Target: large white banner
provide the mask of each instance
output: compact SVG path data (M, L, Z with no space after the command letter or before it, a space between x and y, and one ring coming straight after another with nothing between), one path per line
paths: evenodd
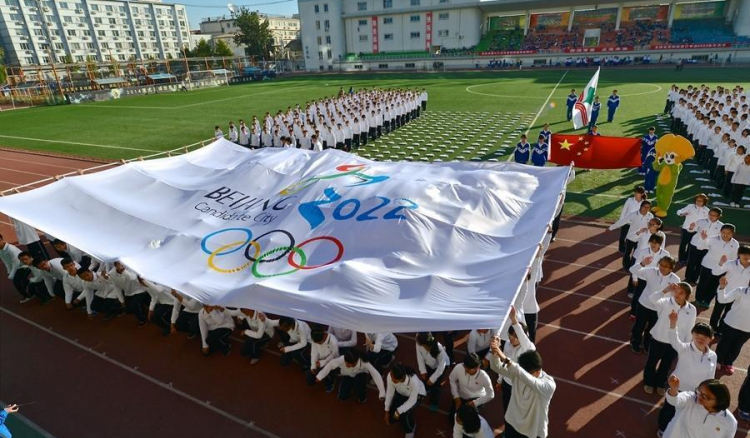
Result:
M121 260L144 277L183 292L205 303L248 308L369 332L402 332L500 327L552 220L568 177L569 167L536 167L505 163L376 163L335 149L317 153L293 149L265 149L251 152L222 139L202 149L177 157L130 163L108 171L69 178L29 192L0 198L0 211L73 244L100 260Z

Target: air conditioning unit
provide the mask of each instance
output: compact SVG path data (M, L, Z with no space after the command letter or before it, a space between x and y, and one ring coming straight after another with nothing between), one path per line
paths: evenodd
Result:
M83 10L81 9L76 9L75 12L78 13L83 13Z
M46 26L53 26L54 24L53 22L49 22L49 20L46 24L48 25Z
M25 53L28 54L32 54L34 53L30 50L26 50Z
M29 10L33 12L36 12L37 10L37 8L35 7L30 7Z
M82 39L85 40L89 40L89 37L87 36L83 36Z
M24 23L20 21L17 21L15 24L18 26L24 26Z
M107 12L108 17L109 16L112 16L113 15L112 12Z
M10 11L14 12L18 11L18 8L14 6L12 6L8 9L10 9Z
M96 27L100 27L100 23L95 23L94 26Z
M20 38L18 39L23 40L28 40L28 37L24 35L18 37Z
M43 11L45 12L49 12L49 7L45 7L47 6L43 7Z

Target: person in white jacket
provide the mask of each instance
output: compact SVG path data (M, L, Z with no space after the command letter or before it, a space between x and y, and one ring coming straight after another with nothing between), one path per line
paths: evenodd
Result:
M618 220L622 220L639 210L641 202L647 199L647 195L644 186L637 186L634 190L633 197L627 199L621 210ZM622 255L625 251L626 238L628 234L630 226L626 224L620 228L620 235L618 241L618 250Z
M380 372L390 364L393 358L395 351L398 347L398 339L391 333L365 333L365 345L369 362Z
M707 206L709 199L706 194L700 193L694 197L694 203L687 206L681 209L677 210L677 215L684 218L681 230L681 237L679 246L678 259L679 263L683 265L687 265L688 255L688 250L690 242L695 234L694 228L697 221L707 218L709 210Z
M516 307L512 305L509 318L511 324L508 330L508 340L503 347L503 354L511 360L517 361L518 357L525 352L535 350L535 344L530 340L526 326L518 321ZM502 400L505 411L507 412L510 403L513 387L512 378L501 375L498 378L498 382L501 386Z
M454 402L451 411L451 416L463 406L468 405L475 409L479 409L494 398L495 394L491 379L487 372L481 369L482 359L476 353L469 353L464 358L463 363L456 365L449 375L449 379L451 394Z
M607 230L612 231L627 225L629 228L626 236L622 262L623 270L628 270L633 263L632 254L637 245L638 239L637 233L646 231L650 220L654 216L651 212L651 201L645 200L640 203L639 210L622 218L610 226Z
M750 287L750 282L745 277L745 285L731 289L727 288L729 280L726 275L720 279L720 287L717 292L717 301L732 305L726 316L722 337L716 349L719 367L725 370L730 375L734 373L734 362L740 354L743 347L750 337ZM748 271L749 267L745 267L743 271Z
M17 291L21 294L22 298L21 303L25 303L32 299L32 295L28 292L28 282L29 270L23 268L18 256L22 252L19 248L5 241L2 235L0 235L0 259L5 267L8 275L8 279L12 281Z
M399 423L402 429L405 434L405 438L414 438L415 434L416 424L414 420L413 411L419 404L421 400L426 394L426 390L422 381L414 370L400 363L396 363L391 369L387 376L386 396L384 402L385 414L384 418L387 425Z
M729 410L731 396L728 387L717 379L704 380L694 391L679 391L680 383L680 377L673 375L668 379L669 389L666 396L666 401L676 408L676 414L664 432L663 438L733 438L737 430L737 421Z
M332 372L336 372L340 377L338 396L339 400L346 401L350 398L353 390L360 403L365 403L367 399L367 390L368 376L371 378L378 390L378 396L381 401L385 399L386 393L383 378L367 359L367 355L363 352L354 348L346 349L344 354L327 362L325 366L319 371L316 377L316 382L324 381Z
M311 387L315 384L317 372L329 362L339 357L340 355L337 340L335 336L320 328L312 329L310 336L311 341L310 369L306 376L307 382ZM325 380L326 387L325 388L327 393L333 392L335 383L335 375L329 375Z
M453 429L453 438L492 438L495 436L493 431L488 422L478 413L477 409L469 405L463 405L454 416L455 421Z
M206 356L215 351L220 351L224 356L228 356L231 352L231 345L229 338L235 327L235 323L233 317L233 312L219 306L204 305L199 314L199 326L202 344L202 354Z
M272 326L276 327L280 338L279 349L281 353L280 362L282 366L288 366L294 361L301 363L303 371L310 370L310 359L309 344L311 331L309 326L306 322L289 317L283 316L276 321L268 321Z
M731 205L733 207L739 208L745 191L750 184L750 154L746 154L744 157L742 162L738 165L732 178Z
M430 399L430 409L437 412L441 390L441 386L445 373L446 367L450 364L450 360L444 346L429 332L423 332L416 335L416 353L418 366L420 377L424 383Z
M242 333L246 338L241 350L241 355L250 359L250 365L255 365L259 362L262 348L270 341L274 334L274 327L270 322L268 317L264 314L256 310L243 308L239 317L243 329Z
M492 345L491 368L500 375L510 378L514 388L508 409L505 414L505 438L547 438L549 431L549 407L556 388L556 383L552 377L543 371L543 360L536 350L523 352L515 362L506 356L500 348L499 341L495 340Z
M328 333L332 334L337 340L338 345L339 349L339 353L343 355L348 349L356 348L357 345L358 335L356 331L340 328L332 326L329 326Z

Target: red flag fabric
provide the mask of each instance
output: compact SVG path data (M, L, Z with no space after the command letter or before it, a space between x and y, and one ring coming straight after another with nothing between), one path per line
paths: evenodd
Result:
M611 169L634 168L641 166L641 138L612 137L585 135L567 135L553 134L549 148L549 161L561 165L569 165L572 161L576 167L592 169Z

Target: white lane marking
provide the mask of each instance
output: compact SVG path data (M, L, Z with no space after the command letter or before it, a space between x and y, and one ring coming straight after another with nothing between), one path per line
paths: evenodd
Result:
M126 147L120 146L106 145L86 143L56 140L43 139L27 137L4 135L0 134L0 138L4 138L24 140L42 142L51 143L66 144L86 146L110 149L116 149L137 151L148 152L161 152L157 150Z

